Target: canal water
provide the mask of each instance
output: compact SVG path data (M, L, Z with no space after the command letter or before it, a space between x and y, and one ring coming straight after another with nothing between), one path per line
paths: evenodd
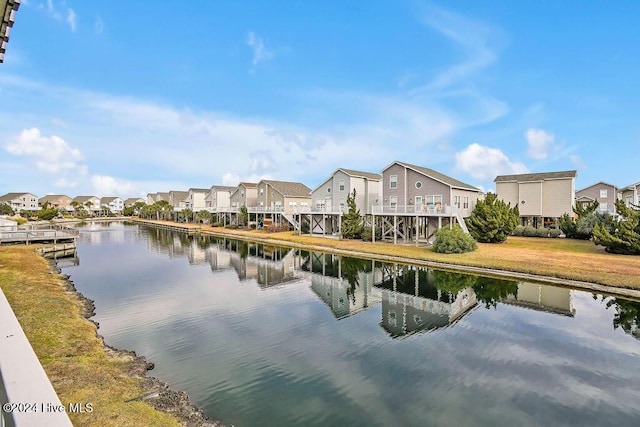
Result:
M86 225L81 228L76 258L60 263L64 273L70 275L78 290L96 302L96 319L107 344L117 348L132 349L156 364L151 374L188 394L210 417L237 426L536 426L545 425L640 426L640 358L639 303L566 288L452 273L414 266L388 264L321 253L271 247L232 240L189 236L183 233L120 223Z

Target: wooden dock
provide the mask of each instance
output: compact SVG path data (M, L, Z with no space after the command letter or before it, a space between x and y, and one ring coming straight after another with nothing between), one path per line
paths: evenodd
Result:
M76 243L77 234L65 230L49 229L41 230L34 229L30 230L0 231L0 244L21 244L44 243Z

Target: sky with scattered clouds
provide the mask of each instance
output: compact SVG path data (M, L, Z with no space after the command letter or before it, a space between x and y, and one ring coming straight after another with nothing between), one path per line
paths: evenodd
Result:
M120 3L70 0L22 1L0 71L0 193L27 191L40 196L52 193L133 196L265 178L300 181L314 188L339 166L378 173L394 159L429 167L486 190L494 189L493 179L500 174L578 169L577 189L602 180L622 187L639 181L640 124L637 115L640 86L636 83L640 60L640 1L622 0L610 3L573 1L486 1L430 2L401 0L278 2L132 2L123 8Z

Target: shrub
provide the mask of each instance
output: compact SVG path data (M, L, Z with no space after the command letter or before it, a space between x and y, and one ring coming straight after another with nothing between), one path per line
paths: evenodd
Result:
M269 233L280 232L290 231L290 226L288 225L279 225L281 226L275 225L269 225L264 227L264 230Z
M530 226L526 226L524 229L523 234L525 237L536 237L537 235L537 229L534 227Z
M513 207L499 199L496 194L489 192L483 200L478 200L470 216L465 221L468 228L473 238L480 242L487 243L499 243L504 242L513 231L518 224L519 220L519 211L517 205Z
M540 228L536 229L536 237L542 237L546 238L549 237L549 229L545 228Z
M550 229L549 232L549 237L554 238L558 238L562 233L563 232L559 229Z
M363 231L362 234L362 240L365 241L371 241L372 239L372 229L370 226L366 226ZM375 239L377 240L381 240L382 236L382 232L380 228L378 228L380 227L376 228L376 234Z
M235 230L238 229L238 226L235 224L229 224L224 227L227 229Z
M223 227L223 223L218 221L211 223L212 228L213 227Z
M514 236L523 236L525 227L521 225L518 225L514 230L512 234Z
M616 200L615 205L617 210L620 215L620 220L615 223L610 219L606 225L596 224L593 230L594 244L605 246L607 252L619 254L640 255L640 210L637 206L633 208L629 208L620 200Z
M446 228L440 229L436 232L436 238L433 246L433 250L438 253L444 253L448 254L455 253L464 253L473 251L477 249L477 243L471 236L465 233L460 227L456 226L451 229Z
M309 234L310 232L310 226L308 222L304 221L303 221L300 226L301 226L301 234Z

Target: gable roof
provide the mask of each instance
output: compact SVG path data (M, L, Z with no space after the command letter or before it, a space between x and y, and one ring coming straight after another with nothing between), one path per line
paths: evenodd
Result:
M124 200L124 203L127 204L132 204L138 202L136 201L141 201L145 202L145 200L143 198L139 197L132 197Z
M191 188L187 191L189 192L200 193L207 193L211 190L210 189L196 188Z
M103 204L107 204L112 202L120 198L118 197L103 197L100 199L100 203Z
M577 170L570 170L568 171L549 172L539 173L516 174L514 175L500 175L495 178L494 182L502 182L519 181L523 182L530 181L540 181L550 179L575 178L577 175Z
M8 202L15 199L27 194L31 194L32 193L28 193L24 192L26 193L8 193L0 197L0 202Z
M167 192L157 192L159 193L154 193L155 199L157 201L162 201L160 200L168 201L169 197L169 193Z
M240 182L239 185L243 185L246 188L257 188L258 183L246 182Z
M227 191L234 191L237 187L232 186L216 185L212 185L211 188L206 190L208 192L215 191L213 190L220 191L218 190Z
M386 167L383 171L389 168L394 164L398 164L416 171L431 178L441 182L453 188L482 192L482 190L476 187L458 180L446 175L432 169L415 165L410 164L403 162L395 161Z
M92 199L100 199L96 196L78 196L72 199L72 201L74 201L83 205Z
M342 168L337 168L336 173L338 170L343 172L350 176L356 177L360 177L369 179L374 180L380 180L382 179L382 175L380 174L360 171Z
M620 188L620 190L632 190L636 187L638 187L640 186L640 182L636 182L636 183Z
M69 196L65 195L57 195L53 194L51 195L46 195L38 199L39 204L40 203L43 203L55 201L59 200L61 198L66 197L70 199L71 199Z
M617 190L617 186L607 183L603 181L599 181L601 182L598 182L583 188L575 191L577 192L575 193L581 192L588 189L601 184L612 187Z
M281 194L286 197L310 197L311 189L305 185L301 183L297 182L277 181L269 180L261 180L270 186Z

